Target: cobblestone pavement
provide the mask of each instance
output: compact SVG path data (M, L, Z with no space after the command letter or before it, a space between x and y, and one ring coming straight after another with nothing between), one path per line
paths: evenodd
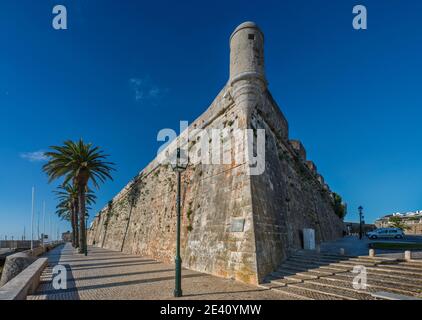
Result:
M41 281L36 293L27 298L33 300L45 299L52 300L80 300L105 299L109 300L132 299L147 299L151 300L164 299L173 299L174 279L174 266L162 263L149 258L125 254L95 247L89 247L88 257L76 253L69 243L56 248L46 255L49 260L49 265L42 274ZM182 276L183 299L194 299L198 300L207 299L242 300L255 299L280 299L284 300L293 299L289 295L258 287L189 270L183 269ZM68 277L66 290L55 290L52 285L52 268L59 263L67 268Z

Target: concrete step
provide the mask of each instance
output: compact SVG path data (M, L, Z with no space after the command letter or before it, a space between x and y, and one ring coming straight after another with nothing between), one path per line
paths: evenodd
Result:
M292 287L312 291L316 293L321 293L334 296L340 299L349 300L375 300L370 294L366 293L357 292L343 288L339 287L328 286L320 283L312 283L308 282L314 280L310 280L303 283L289 285L288 288Z

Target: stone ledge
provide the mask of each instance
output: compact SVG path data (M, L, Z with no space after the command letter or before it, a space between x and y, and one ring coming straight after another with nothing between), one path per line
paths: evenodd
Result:
M28 294L34 293L39 284L41 274L47 265L49 259L45 258L39 258L20 273L15 277L0 288L0 300L25 300Z

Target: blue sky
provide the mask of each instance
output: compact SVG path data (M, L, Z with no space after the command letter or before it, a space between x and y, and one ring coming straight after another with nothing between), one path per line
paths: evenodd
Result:
M0 4L0 138L0 236L21 236L25 224L27 233L30 227L31 187L35 184L37 212L41 210L41 201L46 200L48 214L52 215L55 204L52 192L56 184L49 185L34 152L47 150L48 146L62 143L66 139L84 139L102 147L117 165L114 182L106 182L98 193L98 202L90 216L106 204L128 181L153 159L160 145L156 140L157 132L163 128L178 128L180 120L192 121L204 111L227 80L229 56L228 38L235 27L243 21L252 20L258 23L265 34L266 69L271 91L290 124L290 137L302 140L307 150L308 158L314 161L332 189L342 195L349 207L348 220L357 220L357 206L363 205L368 223L385 213L422 209L422 168L421 164L422 68L422 2L390 0L335 1L319 0L251 1L59 1L2 0ZM368 13L368 31L357 31L352 28L352 7L357 4L367 5ZM52 7L63 3L68 9L68 30L58 31L52 28ZM65 223L60 223L61 229L70 229Z

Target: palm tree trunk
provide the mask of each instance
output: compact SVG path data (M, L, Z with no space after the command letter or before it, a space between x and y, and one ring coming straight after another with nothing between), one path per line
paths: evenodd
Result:
M71 219L72 235L72 246L75 247L76 247L76 241L75 234L76 230L75 217L75 210L73 206L72 205L71 212Z
M79 197L78 195L79 201L79 240L80 238L79 245L79 253L85 253L86 248L85 245L86 241L85 224L86 207L85 198L85 186L80 186L79 189Z
M75 201L75 216L74 214L75 220L75 237L74 235L75 241L75 248L79 248L79 241L80 243L79 234L79 217L78 219L79 209L78 201L79 200Z

